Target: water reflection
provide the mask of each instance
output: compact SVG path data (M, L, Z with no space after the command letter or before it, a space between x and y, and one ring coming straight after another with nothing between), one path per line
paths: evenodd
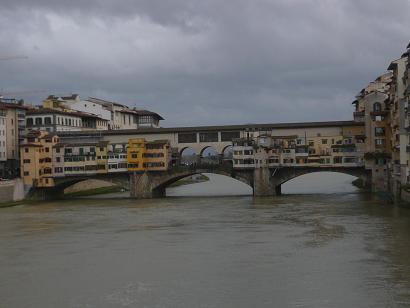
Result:
M205 197L173 197L151 200L111 199L81 199L32 204L0 210L0 307L236 307L410 307L410 211L384 203L370 195L354 193L287 195L274 198L255 198L251 196Z

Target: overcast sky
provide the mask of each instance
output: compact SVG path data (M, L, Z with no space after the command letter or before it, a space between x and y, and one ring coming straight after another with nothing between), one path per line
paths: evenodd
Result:
M0 0L0 57L11 55L28 55L28 60L0 61L0 87L4 92L27 91L46 91L24 96L28 101L39 104L47 94L62 94L79 93L83 98L94 96L156 111L166 119L162 125L167 126L341 120L351 120L353 96L369 82L385 71L391 60L400 57L410 39L410 0L377 1L373 0L184 0Z

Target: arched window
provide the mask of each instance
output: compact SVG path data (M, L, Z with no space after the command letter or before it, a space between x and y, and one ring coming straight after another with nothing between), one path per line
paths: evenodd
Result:
M373 107L373 111L375 112L379 112L382 111L382 106L380 102L375 102L377 103L374 103Z
M36 118L35 120L35 124L38 125L42 125L42 118Z

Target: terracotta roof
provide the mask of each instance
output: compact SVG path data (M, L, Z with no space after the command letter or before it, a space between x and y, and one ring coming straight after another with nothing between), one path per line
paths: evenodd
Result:
M92 102L99 104L106 105L114 105L122 107L127 107L127 106L111 101L109 101L93 97L90 97L86 100Z
M144 110L132 109L125 108L121 110L118 111L124 113L135 114L140 116L149 115L156 117L160 120L164 120L164 118L158 114L154 112L152 112L148 110Z
M62 142L58 143L53 146L54 148L69 147L88 146L104 146L108 144L110 142L106 141L99 141L93 142L87 141L89 142L78 142L74 143L66 142Z
M11 103L1 102L0 100L0 107L12 109L21 109L28 110L29 108L30 107L22 105Z
M84 117L93 118L97 118L102 120L106 120L96 115L88 113L77 111L65 111L56 109L46 108L40 108L38 109L30 109L27 111L27 115L36 114L62 114L68 116Z
M19 145L21 146L19 147L42 147L42 145L33 143L24 143Z
M157 113L147 110L140 110L134 109L138 115L151 115L155 116L160 120L164 120L164 118Z
M75 100L80 96L77 94L73 94L69 96L62 96L61 99L66 100Z

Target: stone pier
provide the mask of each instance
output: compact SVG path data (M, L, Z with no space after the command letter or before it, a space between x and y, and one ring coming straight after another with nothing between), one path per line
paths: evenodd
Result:
M271 176L271 171L266 167L263 167L254 169L253 184L253 192L254 196L275 196L281 194L281 186L276 184L276 178Z

